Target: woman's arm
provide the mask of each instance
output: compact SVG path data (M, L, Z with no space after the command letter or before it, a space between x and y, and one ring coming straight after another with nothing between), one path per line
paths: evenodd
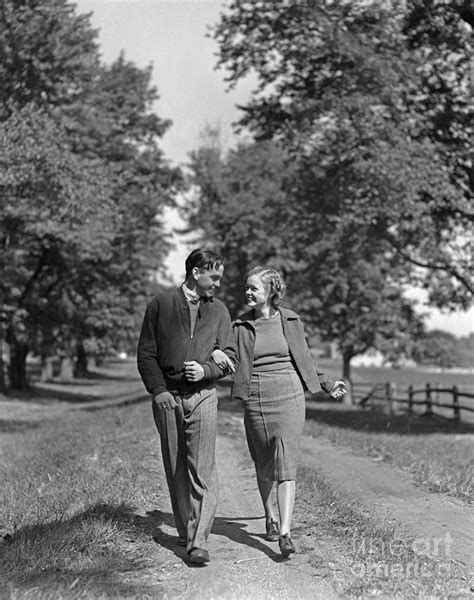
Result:
M211 355L212 360L216 363L218 367L224 370L228 370L233 373L235 372L235 367L232 361L223 351L218 348L216 348Z

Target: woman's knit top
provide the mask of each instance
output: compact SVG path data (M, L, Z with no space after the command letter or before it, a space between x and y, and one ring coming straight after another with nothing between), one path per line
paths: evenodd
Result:
M280 313L279 312L274 316L267 319L263 318L259 318L255 320L256 337L255 342L253 367L259 367L279 363L283 364L291 362L289 348L286 340L284 336Z

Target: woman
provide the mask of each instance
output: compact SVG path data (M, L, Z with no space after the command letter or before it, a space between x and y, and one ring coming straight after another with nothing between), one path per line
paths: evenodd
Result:
M240 316L233 324L240 358L234 377L232 397L243 401L245 408L244 422L249 451L255 464L258 487L264 508L266 523L266 540L279 542L280 552L286 557L296 551L291 538L291 524L295 495L296 465L305 416L305 388L314 393L323 389L338 398L345 393L344 382L331 382L322 374L317 374L305 338L303 326L297 313L279 306L285 291L284 281L275 269L258 266L251 270L247 276L245 292L249 311ZM279 523L273 502L272 494L274 482L277 482L277 500L279 512Z

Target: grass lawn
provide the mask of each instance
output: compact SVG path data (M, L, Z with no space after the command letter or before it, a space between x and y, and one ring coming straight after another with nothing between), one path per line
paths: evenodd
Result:
M353 370L354 381L377 383L384 383L390 381L405 387L412 385L417 388L423 388L426 383L430 383L432 387L451 387L456 384L460 389L468 391L474 389L474 373L459 372L454 370L426 369L427 368L408 368L396 369L377 367L355 367Z
M159 497L168 492L157 487L156 467L159 455L158 442L148 406L142 405L104 410L97 412L74 411L53 419L25 421L9 430L5 422L0 440L0 533L7 536L0 548L0 587L11 598L54 598L86 597L92 598L153 593L145 583L126 584L126 573L138 570L145 576L147 568L159 568L156 545L152 540L153 518L138 526L135 507L157 505Z

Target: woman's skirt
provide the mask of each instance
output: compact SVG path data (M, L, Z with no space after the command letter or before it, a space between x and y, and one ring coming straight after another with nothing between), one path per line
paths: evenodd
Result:
M303 431L305 416L305 399L303 386L299 376L292 365L284 365L283 368L275 364L265 368L254 369L251 379L249 399L245 403L244 423L249 450L255 465L257 475L261 480L276 481L295 480L300 442Z

